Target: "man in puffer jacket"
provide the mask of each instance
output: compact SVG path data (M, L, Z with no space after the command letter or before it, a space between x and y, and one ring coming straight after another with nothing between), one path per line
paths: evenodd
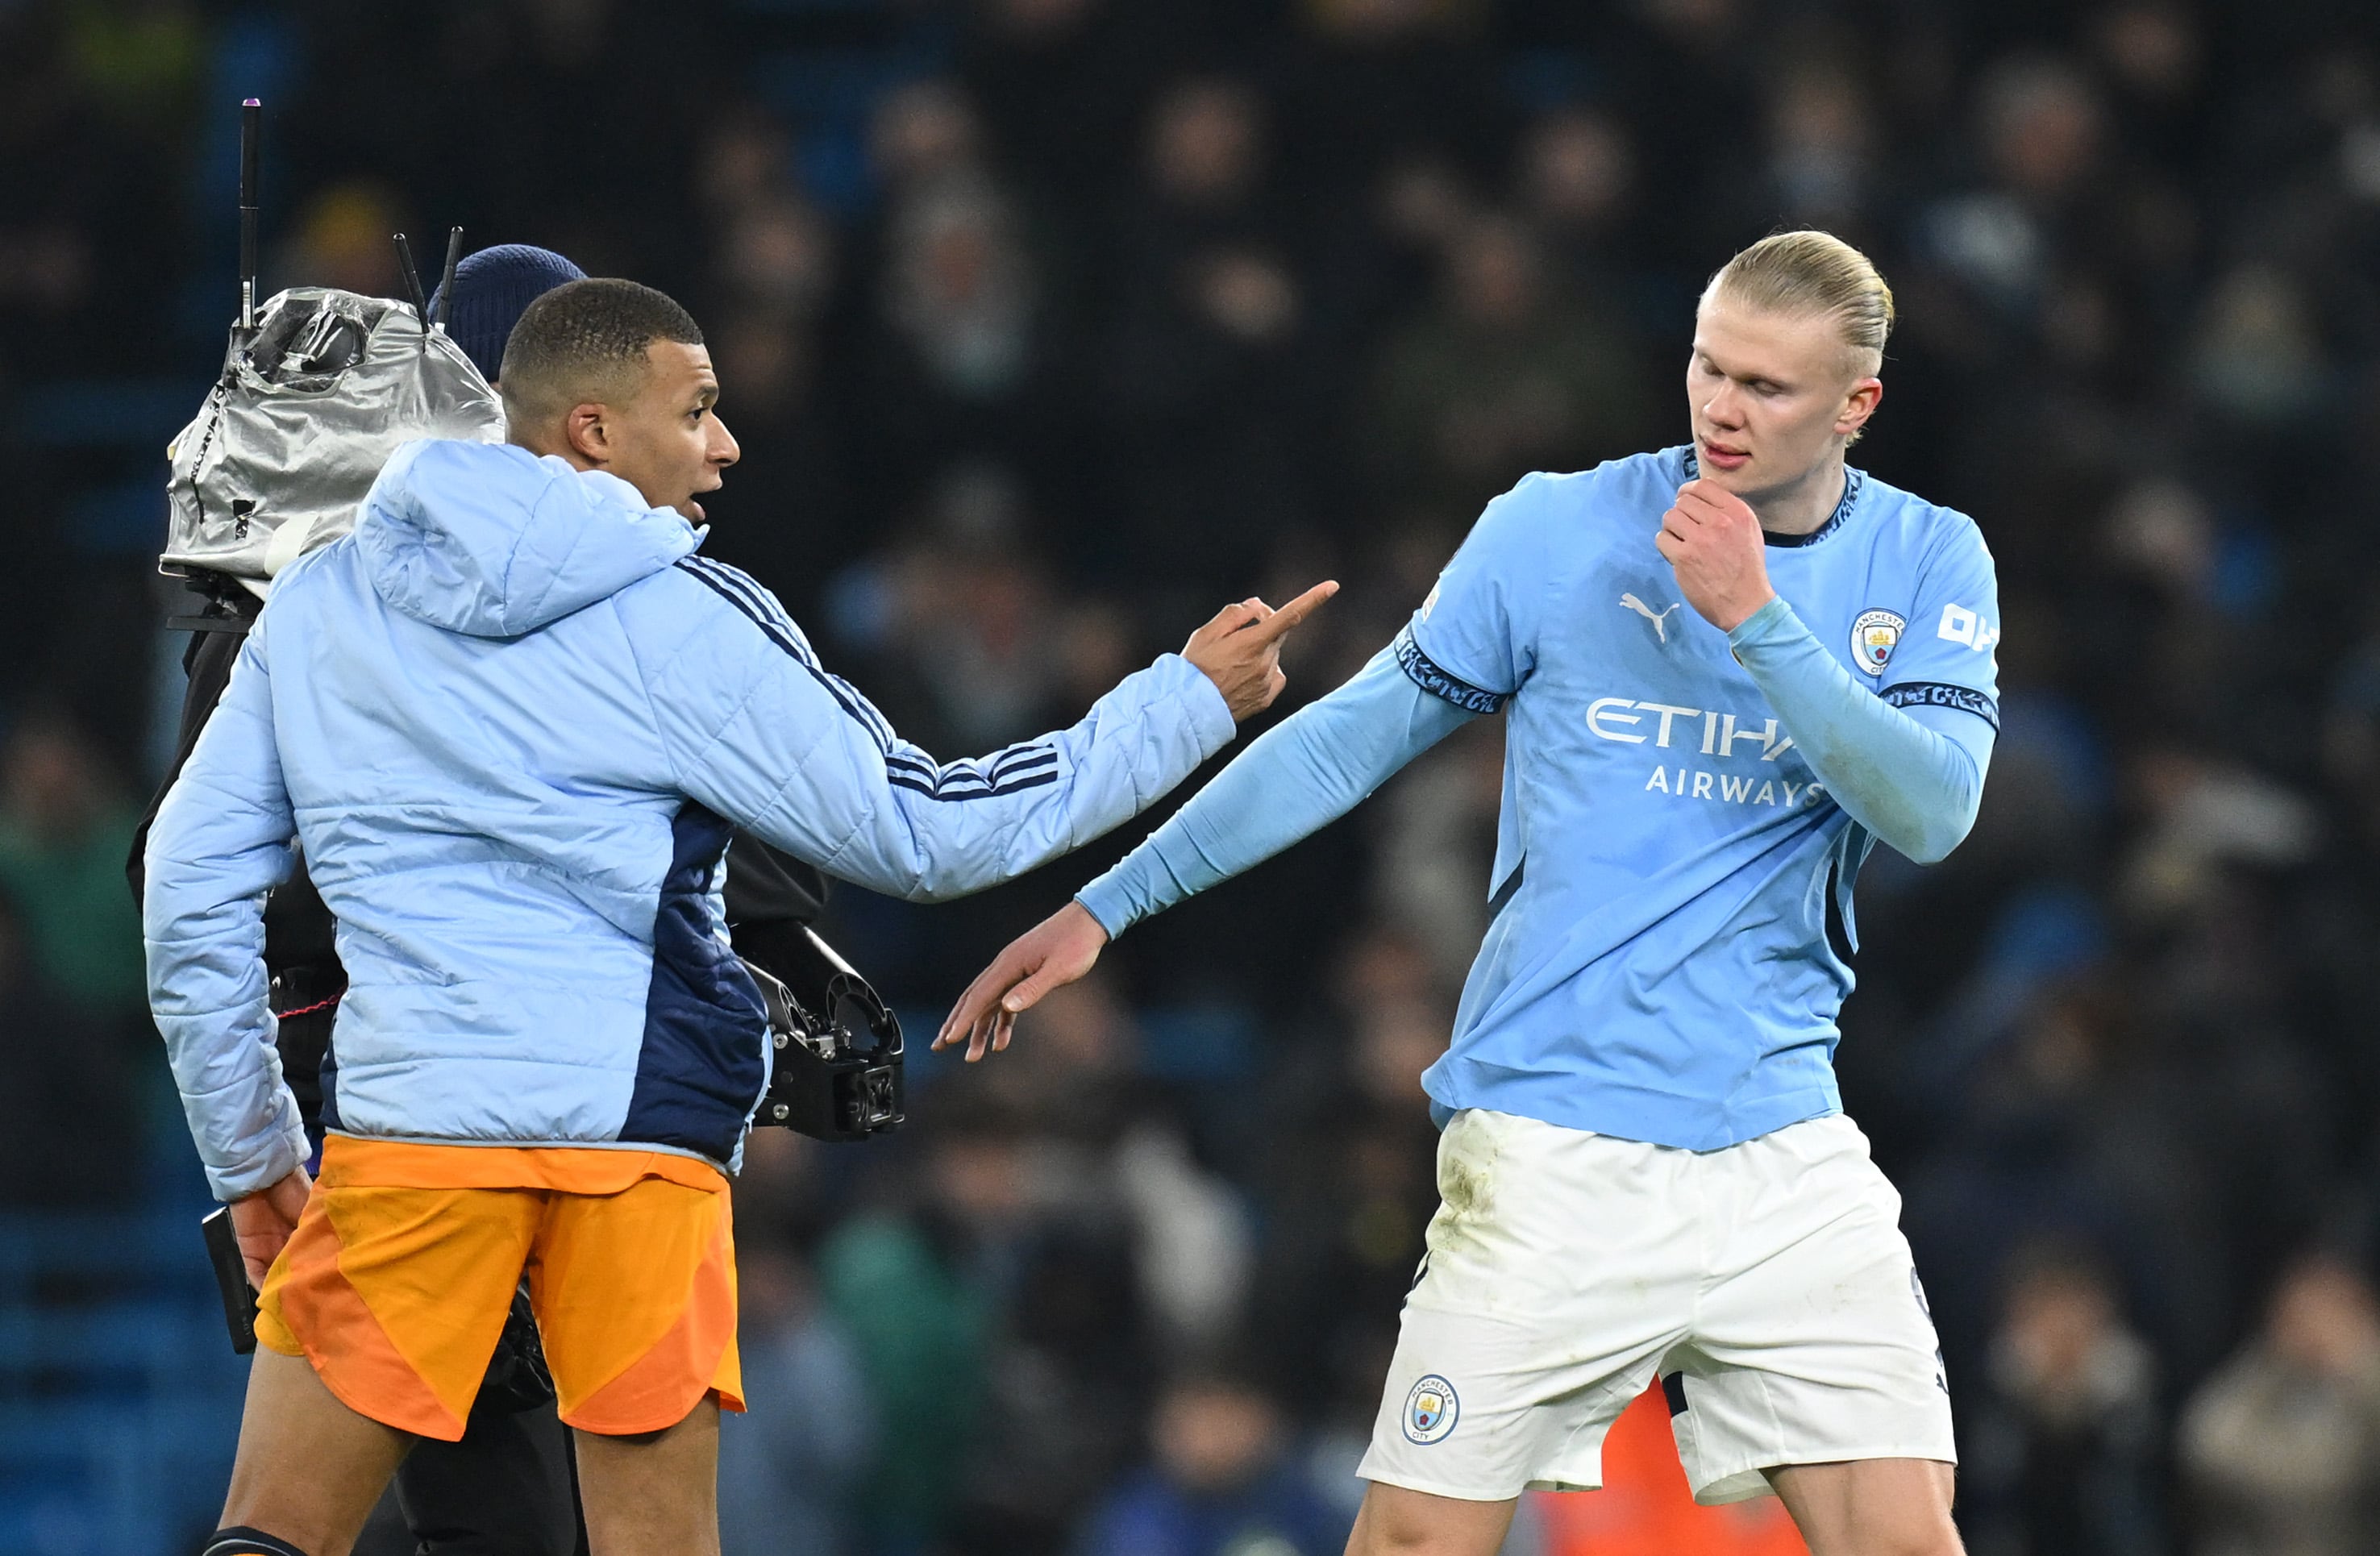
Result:
M530 305L510 340L501 371L511 444L411 444L382 470L353 533L285 570L150 837L145 914L152 1001L205 1167L261 1281L258 1353L217 1555L343 1551L413 1436L456 1437L525 1270L565 1420L576 1428L589 1541L601 1552L713 1550L717 1407L741 1408L726 1189L770 1063L762 1002L728 946L718 889L734 825L832 875L914 900L949 898L1010 879L1104 833L1167 792L1280 691L1279 640L1330 591L1324 584L1277 614L1255 601L1225 609L1184 647L1123 681L1072 728L975 760L942 763L899 738L863 697L825 670L777 601L738 571L699 557L699 493L717 488L737 448L712 410L719 388L695 322L662 294L619 280L565 285ZM273 1052L258 905L289 869L294 839L337 921L348 981L324 1070L322 1176L306 1181L307 1143Z
M584 1545L565 1429L556 1416L535 1331L516 1298L514 1320L500 1342L459 1440L416 1443L356 1548L379 1556L574 1556ZM265 966L272 982L280 1063L310 1138L320 1140L320 1074L346 975L337 960L334 921L299 862L264 906ZM431 314L447 313L451 336L492 384L497 380L505 340L529 301L585 273L561 253L509 243L468 255L431 302ZM221 699L260 600L236 588L214 597L182 661L188 678L176 756L134 838L127 868L135 903L140 903L149 827ZM806 869L787 871L771 854L747 841L733 849L725 892L731 923L743 934L753 921L795 914L813 921L823 900L823 883Z

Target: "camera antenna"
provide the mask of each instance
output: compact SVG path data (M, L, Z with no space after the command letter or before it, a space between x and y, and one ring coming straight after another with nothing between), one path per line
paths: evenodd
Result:
M464 229L459 225L450 228L441 286L436 295L436 313L431 323L435 329L444 334L450 313L455 276L460 257Z
M428 303L407 235L401 232L393 236L402 275L416 310L422 333L426 336L430 327Z
M258 204L258 171L261 133L261 100L248 97L241 107L238 205L239 229L239 300L238 327L244 335L252 334L256 326Z

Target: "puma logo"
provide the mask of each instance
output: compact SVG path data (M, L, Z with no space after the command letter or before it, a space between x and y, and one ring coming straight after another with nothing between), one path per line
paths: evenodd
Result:
M1657 614L1633 592L1626 592L1620 597L1619 605L1641 615L1655 626L1658 642L1666 645L1666 617L1681 608L1680 603L1674 603Z

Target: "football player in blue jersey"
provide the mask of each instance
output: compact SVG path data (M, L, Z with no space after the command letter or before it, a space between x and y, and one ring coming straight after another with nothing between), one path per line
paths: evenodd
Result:
M1355 677L1267 734L1105 877L1005 951L963 996L937 1039L977 1058L1007 1045L1018 1013L1088 968L1110 938L1322 827L1467 719L1507 712L1506 772L1488 930L1464 990L1450 1051L1423 1077L1440 1126L1440 1197L1362 1473L1371 1482L1348 1550L1488 1556L1524 1489L1598 1487L1602 1438L1623 1406L1658 1378L1691 1485L1705 1503L1779 1494L1817 1556L1939 1556L1961 1550L1949 1513L1955 1459L1947 1380L1892 1190L1841 1107L1830 1061L1852 978L1852 879L1878 839L1922 863L1943 857L1972 826L1997 728L1995 571L1973 522L1850 468L1845 453L1878 406L1891 295L1865 256L1826 233L1791 232L1755 243L1716 274L1701 298L1687 379L1693 443L1569 474L1532 474L1489 505L1408 626Z

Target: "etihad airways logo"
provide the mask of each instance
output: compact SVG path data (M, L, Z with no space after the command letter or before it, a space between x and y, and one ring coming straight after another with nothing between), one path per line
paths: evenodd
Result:
M1589 704L1585 717L1589 729L1602 739L1632 745L1652 744L1658 748L1697 748L1702 755L1733 758L1740 748L1758 747L1760 761L1773 761L1794 745L1791 735L1782 735L1773 716L1755 726L1731 713L1607 696Z
M1591 702L1585 717L1589 729L1600 738L1617 743L1685 751L1719 759L1755 758L1760 762L1774 762L1795 744L1770 716L1755 724L1730 712L1607 696ZM1789 780L1783 774L1737 773L1655 765L1643 786L1646 791L1730 805L1790 808L1815 805L1825 794L1823 784ZM1806 779L1800 766L1787 770Z

